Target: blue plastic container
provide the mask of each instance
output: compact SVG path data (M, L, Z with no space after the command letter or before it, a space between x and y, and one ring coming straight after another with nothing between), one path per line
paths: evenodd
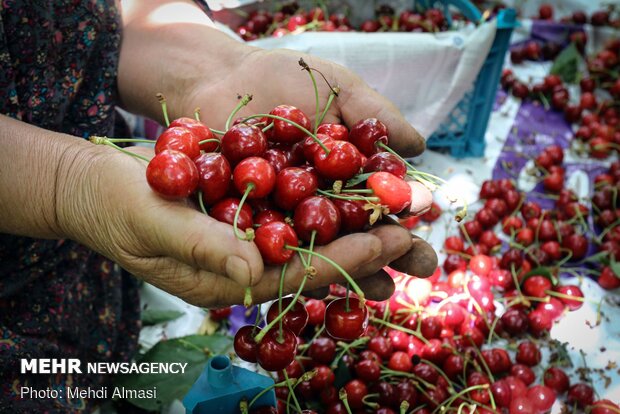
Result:
M494 41L487 57L478 75L473 89L466 94L426 143L429 148L449 148L451 155L458 158L483 156L485 149L485 133L499 83L502 68L512 32L517 25L515 9L502 9L497 16L497 29ZM471 21L476 22L481 20L482 16L476 7L466 0L443 0L436 2L426 0L421 3L427 7L434 3L439 3L444 9L444 13L450 21L451 15L448 9L450 5L458 8L463 15Z
M203 372L182 401L187 414L227 414L240 412L239 405L243 398L249 403L258 393L273 385L274 381L269 377L232 365L230 359L225 356L215 356L209 360ZM276 406L275 390L271 389L259 398L251 407Z

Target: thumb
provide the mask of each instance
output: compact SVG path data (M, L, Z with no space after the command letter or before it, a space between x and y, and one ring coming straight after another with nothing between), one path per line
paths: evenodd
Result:
M157 225L151 237L150 242L153 246L155 254L172 257L192 267L228 277L242 286L252 286L259 282L262 277L264 269L263 261L256 245L252 242L238 239L235 235L231 225L218 221L186 206L180 204L176 205L167 205L164 211L156 209L155 217Z

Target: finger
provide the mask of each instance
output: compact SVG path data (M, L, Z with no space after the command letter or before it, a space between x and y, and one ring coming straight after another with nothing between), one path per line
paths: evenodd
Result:
M332 122L339 116L349 127L361 119L370 118L377 118L387 126L389 134L389 146L403 156L408 157L419 155L423 152L426 146L425 140L410 124L402 115L396 106L386 98L372 89L360 78L342 67L336 65L334 71L334 82L341 85L341 89L334 106L339 110L339 114L332 112L327 122Z
M228 224L215 220L197 211L182 205L170 205L168 209L163 210L160 203L152 212L142 210L141 214L155 214L154 219L158 227L152 232L147 232L151 237L147 242L154 245L154 255L169 256L191 267L204 270L229 277L241 286L250 286L259 282L264 270L262 258L255 244L251 242L239 239L235 236L233 227Z
M359 280L357 282L360 287L364 292L367 299L375 301L383 301L389 299L395 291L395 285L393 279L385 270L381 269L373 275Z
M438 264L438 258L436 253L432 246L424 240L416 236L412 235L412 243L409 251L399 258L391 262L389 266L398 271L418 277L430 277L435 271Z
M309 298L318 299L322 299L328 296L329 292L329 288L330 287L326 286L325 287L321 287L316 289L305 291L302 292L302 295Z
M357 270L356 275L361 278L367 277L373 275L385 266L404 255L411 249L412 243L412 239L408 230L401 226L397 225L382 225L369 230L369 233L380 239L383 247L382 254L376 259L362 266Z
M428 211L432 204L433 200L433 195L431 191L424 185L417 181L409 181L408 183L412 191L412 200L411 205L409 209L410 214L417 215L423 214L424 212Z

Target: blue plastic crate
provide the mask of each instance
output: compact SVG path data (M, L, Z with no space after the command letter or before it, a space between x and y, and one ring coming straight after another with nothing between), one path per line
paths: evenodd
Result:
M472 90L466 94L426 143L429 148L448 148L452 156L459 158L470 157L480 157L484 155L485 145L485 133L499 83L501 72L512 31L517 24L515 9L502 9L497 16L497 32L489 53L478 75ZM451 14L447 11L450 5L455 6L468 19L475 22L480 21L482 17L479 11L472 4L465 0L441 0L445 14L449 18ZM428 1L421 2L426 6L434 2Z

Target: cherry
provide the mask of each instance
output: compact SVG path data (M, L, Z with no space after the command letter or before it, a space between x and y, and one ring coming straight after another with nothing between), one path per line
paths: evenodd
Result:
M316 176L311 172L303 168L295 167L290 167L282 170L277 174L274 193L274 200L277 206L285 210L294 210L297 205L304 199L314 194L318 187L318 181Z
M153 156L148 165L146 171L146 175L147 181L152 190L165 198L172 199L179 199L187 197L195 191L199 182L199 174L195 164L187 155L181 152L172 150L165 150Z
M393 352L393 347L391 342L389 338L384 336L378 336L371 338L367 345L368 349L374 352L382 359L388 359Z
M530 246L534 241L534 231L531 229L526 227L519 230L516 235L515 238L516 241L525 247Z
M305 15L297 14L290 17L287 24L287 29L292 32L293 31L297 29L298 27L306 25L308 21Z
M588 241L586 237L580 234L572 234L562 240L562 246L565 248L570 250L572 254L571 260L579 260L584 259L586 255L588 250Z
M513 84L512 89L512 93L516 98L523 99L527 98L529 95L530 91L527 85L519 81L515 81Z
M310 345L308 350L308 354L313 361L319 364L330 364L334 358L336 354L336 344L332 338L326 337L319 337L313 341Z
M343 387L346 392L348 403L351 408L354 409L362 408L364 405L363 399L368 394L368 390L366 385L363 381L356 379L350 381Z
M287 152L282 149L274 148L270 148L263 154L262 158L265 158L272 166L277 175L282 169L291 166L290 158Z
M492 261L490 257L482 254L479 254L474 256L470 259L469 266L472 272L476 275L482 277L486 277L492 269L493 265Z
M607 399L605 399L596 401L591 405L591 409L590 414L616 414L620 412L620 406Z
M227 158L231 165L235 165L245 158L252 157L259 157L263 155L267 149L267 141L265 135L260 128L254 125L250 125L245 123L241 123L231 127L223 136L221 140L221 150L223 155Z
M168 127L158 138L155 145L155 153L158 154L166 150L173 150L181 152L188 156L192 160L196 158L200 155L200 146L198 137L191 132L188 128L176 126L178 127Z
M542 210L539 204L534 202L529 201L524 203L521 208L521 213L524 219L527 220L534 218L537 218L541 216Z
M531 311L528 315L529 326L530 330L534 336L541 336L549 332L553 325L553 320L550 313L542 309L538 309Z
M444 270L449 274L454 272L458 270L463 271L467 270L467 262L464 258L457 254L449 254L446 258L443 265Z
M512 267L516 270L520 269L523 263L523 258L522 253L519 249L511 248L505 252L502 256L500 262L500 266L502 269L511 270Z
M259 227L266 224L273 222L284 222L286 218L280 211L274 210L264 210L257 213L254 217L254 224Z
M199 176L198 187L202 193L203 202L208 205L211 205L223 198L227 194L231 180L231 167L227 160L222 154L216 153L204 153L194 160Z
M333 140L325 144L329 151L327 154L322 148L317 150L314 154L314 165L321 176L330 180L348 180L358 173L362 165L362 161L360 153L354 145L346 141L337 141Z
M497 185L496 181L490 180L486 180L482 183L479 195L481 199L490 199L499 197L501 192Z
M562 295L558 298L572 311L579 309L583 304L583 293L579 287L575 285L561 285L554 288L554 290Z
M234 338L233 344L235 352L242 360L253 363L257 362L257 351L258 345L255 341L254 338L257 333L257 327L250 325L245 325L238 330Z
M242 160L235 168L233 172L233 181L237 191L243 194L248 190L248 186L252 185L253 187L247 194L247 198L263 198L270 194L275 185L276 179L275 171L271 164L263 158L257 157L249 157Z
M216 203L210 210L210 216L219 221L233 225L235 213L239 208L240 200L236 198L226 198ZM239 229L244 230L253 226L252 208L247 204L243 204L239 213L237 225Z
M314 162L315 154L320 151L325 152L325 150L319 144L316 140L309 136L306 137L301 145L302 145L303 154L305 159L310 162ZM321 134L316 135L320 142L326 146L334 141L332 138L327 135Z
M498 223L499 219L492 210L486 207L481 208L475 215L475 219L481 224L483 228L488 229L494 226Z
M589 385L585 383L578 383L569 387L567 397L567 403L571 405L574 404L581 408L584 408L592 404L594 400L594 392L593 388Z
M347 310L347 298L340 298L334 300L327 305L325 316L325 328L327 333L335 339L344 340L351 340L359 338L365 332L368 325L369 316L367 307L360 302L358 298L348 298L348 304L349 310Z
M609 22L609 13L605 10L601 10L593 12L590 18L590 23L594 26L603 26L608 24Z
M171 122L169 127L183 127L189 129L193 135L197 138L199 142L215 139L213 134L209 128L203 123L195 119L187 117L181 117ZM213 140L208 142L203 142L200 146L200 150L208 153L216 150L219 144Z
M444 246L447 252L451 253L462 252L464 249L464 244L463 239L457 236L448 236L444 242Z
M516 357L516 361L525 365L530 366L534 366L541 362L541 355L540 351L535 343L531 341L523 341L518 345Z
M547 295L546 291L552 288L552 284L550 280L546 277L541 275L534 275L527 278L523 284L522 290L526 295L539 298L543 298Z
M604 289L610 290L620 287L620 277L616 276L613 271L609 266L605 266L602 270L598 280L599 285Z
M317 128L317 133L324 134L330 137L335 140L348 141L349 132L346 126L339 124L328 123L326 124L322 124Z
M513 398L510 404L509 410L509 414L532 414L537 412L536 408L533 402L525 396L520 396L516 398Z
M543 377L544 385L554 390L558 394L562 394L569 389L569 378L565 372L561 369L557 367L550 367L544 372Z
M546 176L543 180L543 185L545 189L550 192L556 193L560 192L563 188L564 182L564 175L560 173L553 173Z
M391 173L399 178L404 179L407 171L407 168L404 162L397 156L389 152L379 152L369 157L364 165L364 173L383 171Z
M478 240L482 233L483 229L480 223L476 220L472 220L464 223L460 230L464 237L466 234L470 239L474 241Z
M431 206L425 213L418 217L425 222L430 223L434 222L440 218L442 213L442 211L438 204L434 202L432 202Z
M507 203L503 199L497 198L491 198L486 201L484 206L492 211L497 217L502 218L508 213L508 207Z
M311 240L313 232L316 232L315 242L320 245L326 244L334 240L338 233L340 228L340 215L338 210L334 204L327 198L318 196L310 196L299 203L295 209L294 216L294 226L299 238L307 242Z
M502 315L500 320L505 331L514 336L518 336L526 332L528 327L528 320L527 316L523 310L515 308L510 308Z
M500 407L509 407L510 403L512 399L512 395L510 387L507 381L500 379L492 383L490 388L492 393L495 404Z
M514 288L514 284L511 273L504 269L494 269L490 271L488 276L490 283L500 291L503 291Z
M310 379L310 384L311 388L315 391L319 391L332 386L335 380L335 375L331 368L325 365L319 365L314 368L316 373L314 377Z
M282 325L296 335L300 335L307 323L309 318L308 312L301 302L296 301L295 305L286 313L282 320ZM268 311L266 318L268 324L279 315L279 305L277 301L273 302ZM282 298L282 311L291 303L292 297Z
M553 9L552 5L545 3L540 5L539 10L539 18L543 20L552 20L553 18Z
M325 310L326 306L324 300L312 299L308 299L305 303L305 307L308 314L308 323L315 326L323 323L324 319Z
M377 145L377 143L388 144L388 129L383 123L375 118L368 118L359 121L352 126L349 133L349 141L358 148L359 151L367 157L371 157L375 153L382 151Z
M544 219L539 223L537 231L537 235L539 240L544 242L547 241L557 241L558 235L555 227L552 221L548 219Z
M361 200L351 199L353 200L333 199L332 201L339 211L341 220L341 230L346 233L352 233L362 231L369 222L371 212L363 207L367 204ZM346 197L349 194L341 194Z
M367 359L358 362L355 366L355 371L358 377L363 380L369 382L373 382L379 380L381 373L381 369L379 363L373 360Z
M210 309L209 311L209 315L212 321L221 321L228 318L232 312L232 308L230 307L223 307L225 308L214 309Z
M415 387L412 382L408 381L403 381L394 386L394 400L396 401L396 405L399 406L402 401L407 401L410 405L410 407L415 407L417 399L418 394Z
M390 213L397 214L410 206L412 193L410 186L403 180L390 173L381 171L373 173L368 179L366 183L367 188L372 189L375 196L380 199L380 203L388 208Z
M480 372L474 371L468 375L467 380L467 386L470 387L486 384L486 385L490 385L490 381L488 377L484 374ZM478 403L487 404L490 400L489 390L483 389L475 389L468 393L470 398Z
M280 329L272 329L266 334L258 345L256 356L258 364L267 371L279 371L285 369L294 359L297 349L297 339L294 333L284 327L280 333Z

